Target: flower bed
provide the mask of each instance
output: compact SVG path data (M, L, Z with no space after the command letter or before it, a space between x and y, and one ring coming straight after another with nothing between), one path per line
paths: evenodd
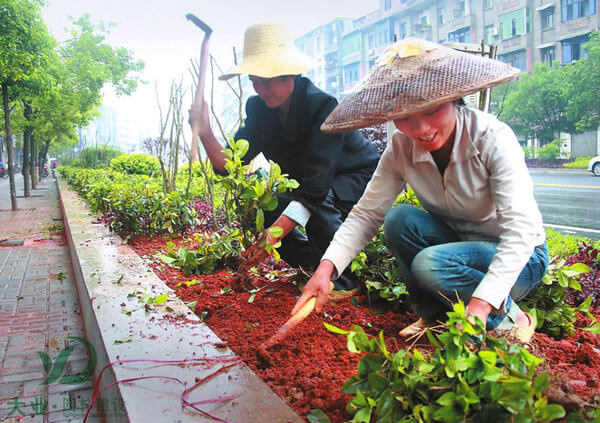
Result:
M281 269L270 266L259 271L255 282L261 289L254 293L230 291L232 274L225 270L206 275L187 275L156 260L152 260L150 266L185 302L195 306L195 311L228 346L234 351L279 395L300 415L311 421L311 410L322 410L332 422L344 422L353 418L344 410L351 396L341 393L342 385L355 373L360 356L347 350L345 337L326 331L323 322L346 329L355 324L363 327L367 333L375 335L381 331L385 333L388 349L393 352L410 347L396 335L399 330L414 320L415 316L406 310L391 311L386 304L369 304L368 298L364 296L328 304L320 315L311 314L282 344L271 348L272 361L265 362L257 357L256 350L259 344L267 339L286 321L299 293L298 289L283 277L276 278ZM574 334L562 340L556 340L544 334L536 333L531 344L532 352L546 361L541 367L551 374L549 394L551 401L560 403L569 411L595 407L600 395L600 336L581 329L590 323L590 318L579 313ZM165 246L167 238L140 238L132 242L132 246L142 257L151 258ZM415 347L422 349L430 348L424 338ZM593 315L600 318L597 308Z

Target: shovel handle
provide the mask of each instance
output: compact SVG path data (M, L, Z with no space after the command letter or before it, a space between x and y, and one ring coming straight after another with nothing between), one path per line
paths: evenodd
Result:
M270 337L267 341L260 345L260 348L264 351L272 346L277 344L287 337L291 331L299 325L304 319L310 315L315 308L317 297L313 296L294 314L279 328L275 334ZM333 283L330 282L330 293L334 286Z

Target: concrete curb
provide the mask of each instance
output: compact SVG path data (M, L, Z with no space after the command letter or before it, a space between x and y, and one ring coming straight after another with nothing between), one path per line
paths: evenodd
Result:
M103 225L90 223L94 219L86 204L58 177L57 182L65 229L87 338L96 349L98 361L95 372L96 381L101 369L109 363L121 360L173 360L198 359L239 360L228 348L220 348L221 340L188 309L156 275L151 272L141 258ZM176 378L185 382L187 388L193 386L195 381L207 377L203 383L188 396L189 401L213 400L231 396L235 399L201 405L198 407L223 421L241 422L252 421L285 422L299 422L304 421L241 361L234 366L211 377L212 372L229 363L211 362L182 366L177 365L161 366L150 363L115 365L105 371L99 386L103 389L116 380L152 376L162 376L109 387L102 396L104 401L120 401L124 412L104 416L107 422L213 422L216 420L189 409L182 409L181 396L185 387L169 378ZM170 294L166 303L150 313L146 311L143 304L128 296L136 291L154 297L166 293ZM186 320L169 318L173 316L184 316Z

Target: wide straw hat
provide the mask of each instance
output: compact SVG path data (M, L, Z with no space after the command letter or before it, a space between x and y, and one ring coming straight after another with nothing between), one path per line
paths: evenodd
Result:
M321 130L325 132L338 132L365 127L401 118L424 109L471 94L514 78L520 73L518 69L500 61L476 54L461 52L430 41L413 38L407 38L393 44L387 48L367 75L331 113L322 125Z
M271 78L284 75L294 75L302 73L315 65L314 60L297 49L293 40L282 25L269 23L252 25L246 29L244 38L243 59L232 71L219 77L220 80L226 80L236 75L245 74L266 78Z

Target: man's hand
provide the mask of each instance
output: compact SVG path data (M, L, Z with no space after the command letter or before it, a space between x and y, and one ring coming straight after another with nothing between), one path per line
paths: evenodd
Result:
M189 111L189 122L192 128L196 127L200 129L199 135L202 137L203 133L207 128L210 130L210 123L208 105L203 99L201 104L193 103Z
M335 268L332 262L328 260L323 260L319 265L311 278L303 289L301 296L295 305L291 313L293 315L311 298L315 296L317 297L315 309L318 314L320 312L324 304L328 301L330 289L331 279Z
M474 297L472 297L468 304L466 309L467 315L474 315L478 317L485 325L487 321L487 318L493 308L491 304L481 299Z

